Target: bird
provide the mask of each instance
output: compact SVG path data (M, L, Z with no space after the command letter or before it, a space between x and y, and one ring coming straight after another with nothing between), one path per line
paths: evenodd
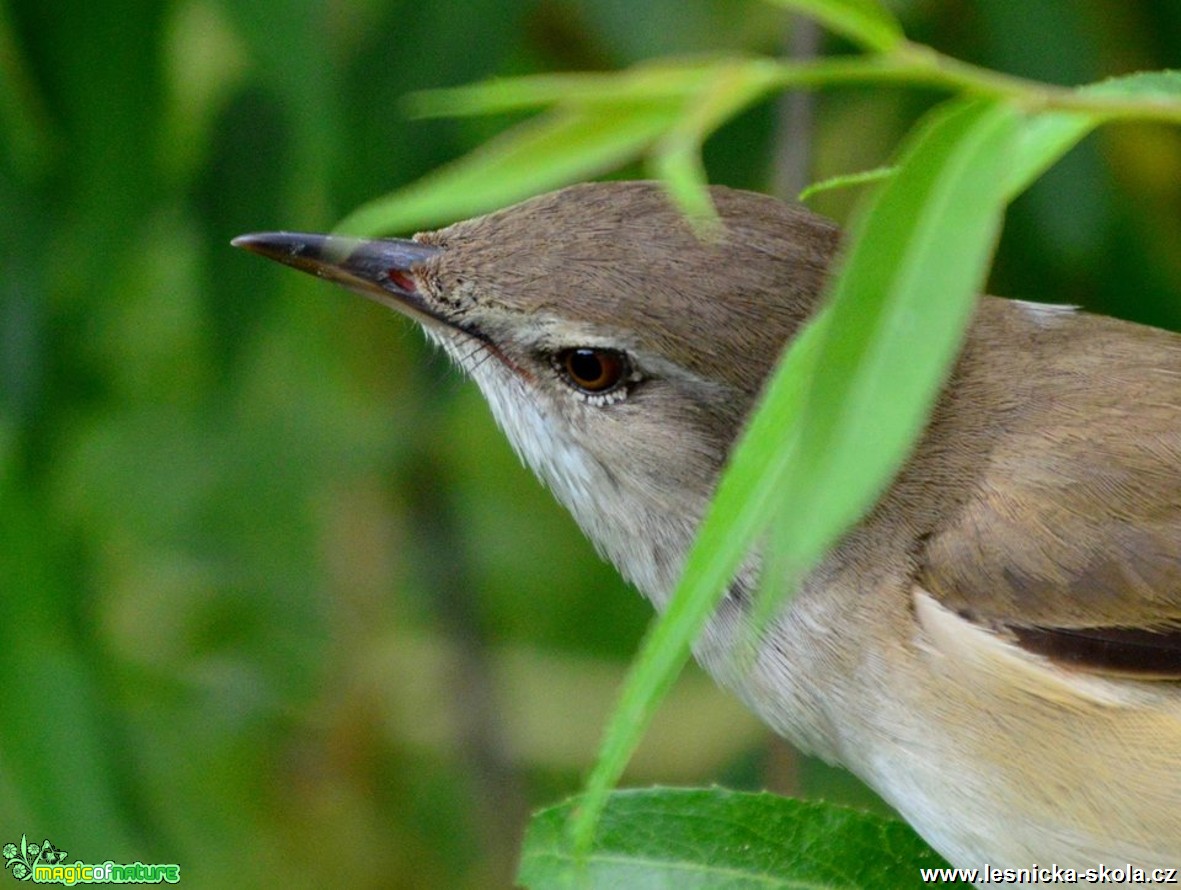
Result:
M756 549L738 571L693 650L697 660L773 729L804 751L843 766L867 783L954 866L1026 867L1041 862L1080 870L1114 864L1161 870L1181 866L1181 335L1064 306L982 295L929 420L903 467L870 511L800 580L797 596L752 637L762 558ZM807 209L756 193L714 186L709 191L722 226L716 237L702 238L654 181L583 183L408 239L366 239L284 232L243 235L233 244L350 288L414 320L477 385L514 449L570 513L601 554L657 608L665 609L728 457L781 353L819 309L843 240L837 225ZM753 637L754 655L734 657Z

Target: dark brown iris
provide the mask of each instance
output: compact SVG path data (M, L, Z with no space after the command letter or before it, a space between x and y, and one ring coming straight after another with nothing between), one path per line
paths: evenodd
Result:
M625 354L614 350L594 348L576 348L561 351L555 356L557 367L570 384L588 394L600 394L609 392L622 384L628 373L628 364Z

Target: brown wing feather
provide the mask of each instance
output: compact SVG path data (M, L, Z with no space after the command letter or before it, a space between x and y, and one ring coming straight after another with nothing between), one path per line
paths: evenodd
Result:
M1181 680L1181 335L1081 314L1048 322L1027 380L1008 381L1008 407L996 420L1006 427L985 461L985 467L954 516L928 538L921 557L920 583L949 609L999 630L1009 630L1021 646L1062 662L1099 671Z

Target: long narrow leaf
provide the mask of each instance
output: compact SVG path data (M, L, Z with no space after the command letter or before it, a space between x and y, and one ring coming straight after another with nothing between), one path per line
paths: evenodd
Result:
M586 111L554 111L513 128L471 154L398 191L362 206L343 220L336 229L357 236L405 232L490 211L538 193L598 175L639 154L677 121L677 105L639 105L593 113Z
M764 580L773 585L800 579L849 526L868 511L910 453L955 358L985 276L1007 200L1006 173L1019 132L1019 113L1008 103L981 100L940 107L855 226L849 252L831 288L832 319L804 405L789 434L799 443L791 470L779 491L782 507L774 529ZM773 594L759 604L764 617L777 607Z
M732 65L718 72L718 76L693 102L678 122L655 146L651 166L658 177L664 181L675 202L690 219L707 222L714 228L718 223L707 189L707 181L701 158L701 149L704 142L716 129L775 86L778 71L775 63L753 61L738 65Z
M705 60L677 61L644 64L622 71L542 74L502 78L464 86L426 90L409 95L406 103L410 114L421 117L452 117L500 113L538 108L561 103L567 105L649 103L683 99L704 90L725 70L753 63L767 64L768 59L712 58Z

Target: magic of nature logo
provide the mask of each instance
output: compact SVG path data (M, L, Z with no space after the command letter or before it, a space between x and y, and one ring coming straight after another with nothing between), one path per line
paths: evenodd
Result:
M30 843L23 833L19 843L4 843L2 850L5 868L18 880L39 883L55 883L70 886L80 883L177 883L180 878L180 866L175 864L116 863L110 860L98 864L79 861L67 865L67 853L46 839L41 843Z

